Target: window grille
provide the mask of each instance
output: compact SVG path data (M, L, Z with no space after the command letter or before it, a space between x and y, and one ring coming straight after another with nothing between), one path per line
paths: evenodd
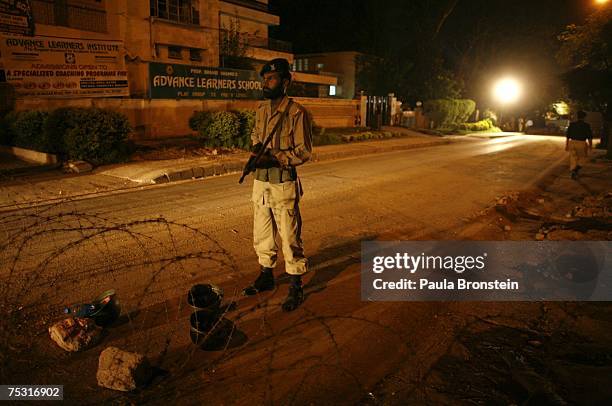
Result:
M190 60L193 61L202 61L201 50L199 49L190 48Z
M97 1L90 4L75 4L66 0L32 0L32 8L34 19L37 24L41 24L61 26L87 31L100 32L107 32L107 14L102 1Z
M182 59L182 48L178 46L168 46L168 57L174 59Z
M181 23L199 25L199 0L150 0L150 13L152 17L155 17Z

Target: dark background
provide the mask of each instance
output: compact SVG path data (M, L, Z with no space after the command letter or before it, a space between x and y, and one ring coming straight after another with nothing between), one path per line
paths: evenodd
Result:
M281 16L281 25L271 29L271 36L292 42L295 54L326 51L357 51L384 58L384 63L377 65L369 92L383 94L393 91L409 102L434 97L449 86L456 87L461 96L473 98L480 102L487 102L491 81L501 75L511 74L522 80L533 96L527 104L535 107L557 96L562 86L555 57L559 44L556 36L570 23L581 24L594 7L592 0L573 1L535 0L500 1L468 0L403 1L395 0L270 0L271 10Z

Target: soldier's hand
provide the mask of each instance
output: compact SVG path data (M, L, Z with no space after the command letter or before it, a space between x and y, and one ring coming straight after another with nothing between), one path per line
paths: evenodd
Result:
M284 168L289 166L289 159L287 155L284 151L273 149L271 152L272 154L280 164L281 168Z
M265 169L275 167L279 166L279 162L277 160L270 152L270 150L267 150L260 158L257 163L255 167Z

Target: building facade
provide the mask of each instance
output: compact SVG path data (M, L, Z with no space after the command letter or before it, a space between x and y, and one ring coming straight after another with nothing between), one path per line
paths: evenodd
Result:
M114 108L127 114L137 131L137 137L151 138L186 134L190 132L187 125L188 117L196 110L222 110L254 107L261 93L261 84L257 72L264 63L274 58L284 58L294 63L291 44L268 37L268 27L280 24L280 18L269 10L268 0L30 0L35 36L25 36L5 31L1 33L0 80L16 87L19 109L50 109L62 106L94 106ZM298 96L325 97L328 87L337 85L337 76L295 71L294 79L297 89L307 86L327 90Z
M344 51L342 52L332 52L309 54L303 54L295 55L293 66L294 71L329 76L333 76L337 77L337 83L329 85L326 96L350 99L359 97L361 89L359 82L359 73L367 55L353 51Z

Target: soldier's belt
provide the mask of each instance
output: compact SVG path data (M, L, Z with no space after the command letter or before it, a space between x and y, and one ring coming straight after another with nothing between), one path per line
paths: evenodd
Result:
M297 180L297 171L295 167L291 167L282 169L278 167L272 167L267 169L261 168L256 169L255 174L255 179L260 181L267 182L274 184Z

